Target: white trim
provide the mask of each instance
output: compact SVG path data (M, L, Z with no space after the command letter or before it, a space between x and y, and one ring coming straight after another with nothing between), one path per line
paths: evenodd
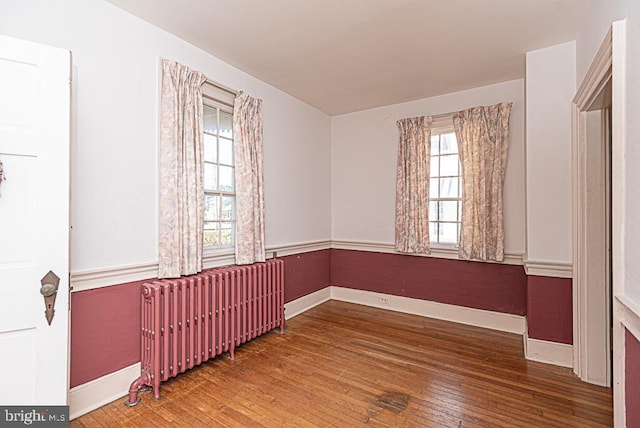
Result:
M74 419L92 411L119 398L126 396L128 392L131 382L140 375L141 365L139 362L132 365L83 384L77 386L71 389L69 395L70 419Z
M354 289L331 286L331 299L360 304L372 307L417 315L496 330L519 334L523 334L525 330L525 318L522 316L464 307L405 297Z
M331 240L318 240L316 241L276 245L272 246L266 249L266 253L271 253L268 257L273 257L276 252L278 257L281 257L304 253L325 250L331 248Z
M604 300L599 292L601 283L590 279L588 270L592 264L588 256L591 252L590 246L602 247L599 243L590 243L587 225L589 218L595 211L589 209L585 195L590 191L586 179L588 168L585 161L595 153L606 153L605 147L596 148L589 145L587 135L588 131L586 119L587 112L600 110L606 107L605 98L607 85L611 82L612 87L611 100L612 119L611 124L611 220L611 235L612 285L617 288L624 283L622 247L623 184L624 92L619 86L624 84L624 53L619 44L624 42L624 30L614 24L607 33L575 95L572 105L572 166L573 193L572 208L573 230L573 371L583 381L599 384L610 384L612 377L609 350L612 338L614 342L614 371L616 371L616 353L620 352L618 339L603 333L601 326L609 326L609 305L604 303L616 290L606 290ZM619 420L619 410L616 397L614 401L614 419ZM602 312L601 322L594 322L593 314ZM614 313L612 328L616 337L616 317ZM616 392L618 381L614 378L614 397ZM604 354L596 355L596 351Z
M566 344L529 338L526 333L523 337L525 356L526 359L543 363L551 364L563 367L572 368L573 366L573 346Z
M152 278L156 278L158 274L158 262L150 262L148 263L122 266L76 272L70 273L70 282L73 292L81 291L141 280Z
M525 271L527 275L544 276L548 277L567 278L573 278L573 267L572 263L568 263L545 261L525 259L524 264Z
M131 282L157 278L158 262L148 262L146 263L120 266L74 272L70 273L70 282L73 292L83 291ZM331 248L331 240L320 240L303 243L297 243L278 245L266 249L266 258L273 258L275 252L280 257L290 255L322 250ZM203 261L203 268L207 269L216 267L232 265L236 262L233 254L218 251L206 252Z
M325 287L325 288L304 296L285 304L285 319L288 320L310 309L331 299L331 287Z
M613 22L612 27L612 125L612 156L611 160L612 182L611 234L612 256L612 292L614 296L624 294L625 280L625 247L624 243L625 235L625 176L626 124L627 117L626 104L627 88L626 61L627 43L626 20ZM622 324L625 322L625 315L630 313L624 309L621 315L619 306L614 298L613 327L613 377L614 425L622 427L625 423L626 413L625 378L625 348ZM636 312L636 322L638 313Z
M348 240L331 240L331 248L338 249L365 251L425 257L452 259L464 261L469 261L485 263L498 263L491 261L471 260L467 260L459 258L457 248L450 246L431 246L431 254L408 254L396 252L394 244L381 242ZM523 265L523 255L514 253L505 253L505 258L502 264L517 265Z
M70 282L73 292L83 291L131 282L157 278L158 262L148 262L146 263L117 266L99 269L71 272L70 277ZM266 248L266 258L280 257L334 248L340 249L398 254L394 249L394 245L389 243L345 240L319 240L306 242L276 245ZM235 264L235 259L233 254L215 251L216 252L205 252L203 265L205 269ZM459 260L457 248L444 246L436 246L431 249L431 255L417 255L417 256L441 258ZM516 265L523 265L523 258L522 254L506 253L503 264ZM558 276L550 274L544 276ZM485 261L471 260L479 262Z

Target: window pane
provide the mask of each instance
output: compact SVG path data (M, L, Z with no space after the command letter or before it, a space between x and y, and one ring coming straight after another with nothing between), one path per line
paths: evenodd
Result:
M458 159L458 155L448 155L440 157L440 176L455 176L459 175L458 168L459 163Z
M216 190L218 187L218 166L210 163L204 163L204 188L208 190Z
M439 155L439 134L437 134L431 136L431 156L435 156Z
M233 191L234 186L233 183L233 169L234 168L220 165L219 168L219 173L220 179L219 186L220 190L227 191Z
M429 236L430 242L438 242L438 224L435 222L429 222Z
M223 246L228 246L232 245L233 241L233 223L221 223L220 230L221 234L220 245Z
M226 112L220 111L220 126L219 135L228 138L232 138L232 115Z
M430 201L429 204L429 210L428 217L429 215L429 220L434 221L432 222L438 221L439 217L438 208L438 201Z
M443 154L458 153L457 141L456 140L455 133L446 133L441 135L441 153Z
M233 152L232 141L220 137L219 144L219 162L222 164L233 165Z
M222 220L235 220L235 197L231 196L222 196Z
M205 223L203 243L204 247L213 246L219 246L220 244L219 228L218 223Z
M431 158L430 167L430 176L432 177L436 177L440 175L439 172L439 157L432 154Z
M205 217L205 221L209 221L220 220L219 212L220 213L219 205L220 207L220 196L216 195L206 194L205 197L205 208L204 213Z
M204 166L204 188L208 190L217 190L217 167L215 164L211 164L205 163Z
M439 238L439 242L449 244L456 244L458 240L457 239L458 223L440 223Z
M458 207L457 209L458 201L440 201L440 216L439 221L448 221L457 222L457 215Z
M203 109L204 119L204 132L208 133L215 134L217 130L217 109L206 105L204 105L204 111Z
M430 178L429 185L430 185L429 192L429 198L431 199L440 197L438 192L440 179L436 178Z
M204 158L206 162L217 162L217 151L216 147L217 143L217 137L206 134L204 134Z
M455 178L444 178L440 179L440 198L458 198L458 186L459 178Z

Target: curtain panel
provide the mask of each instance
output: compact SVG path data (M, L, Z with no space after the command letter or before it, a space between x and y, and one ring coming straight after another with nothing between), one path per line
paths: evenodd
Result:
M203 159L203 110L201 86L206 79L206 75L173 61L162 59L162 73L159 170L159 278L170 278L194 274L202 270L204 214Z
M263 164L263 135L262 100L254 98L242 92L235 98L233 120L235 173L236 191L236 211L237 215L236 232L236 264L248 264L265 261L264 224Z
M426 254L430 252L428 211L429 205L430 146L431 128L432 118L423 116L398 120L399 138L397 165L396 194L395 221L395 250L404 253L422 253Z
M512 103L502 103L491 106L474 107L454 114L453 121L459 148L463 184L462 199L462 221L459 248L460 257L470 259L504 261L503 203L503 191L509 141L509 120Z

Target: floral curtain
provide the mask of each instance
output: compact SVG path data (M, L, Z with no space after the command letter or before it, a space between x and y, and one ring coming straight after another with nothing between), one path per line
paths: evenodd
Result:
M254 98L242 92L235 98L233 121L237 220L236 227L236 264L248 264L265 261L264 228L264 210L263 177L262 169L263 163L263 139L262 100Z
M170 278L193 274L202 270L204 214L203 161L203 110L201 86L206 79L205 75L173 61L162 59L162 76L160 132L159 227L159 278Z
M503 206L503 189L509 140L509 119L512 103L502 103L491 106L471 108L454 114L453 121L459 148L460 159L462 167L462 180L463 184L462 199L463 208L459 252L460 257L468 259L503 261L504 257Z
M398 150L396 189L395 230L395 251L409 253L430 253L428 212L429 202L430 148L431 126L432 118L423 116L398 120L397 125L400 133Z

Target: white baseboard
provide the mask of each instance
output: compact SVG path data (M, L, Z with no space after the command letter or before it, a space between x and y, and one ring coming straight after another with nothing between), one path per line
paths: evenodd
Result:
M325 288L304 296L285 304L285 319L290 319L314 307L331 299L331 287L327 287Z
M523 337L525 355L525 359L564 367L573 368L573 346L571 345L547 341L529 338L526 334Z
M524 335L525 331L525 318L521 316L463 307L392 295L340 287L330 286L285 304L285 318L290 319L322 303L332 299L454 322ZM74 419L128 394L129 385L140 375L140 363L135 364L73 388L70 392L69 400L70 406L70 418ZM530 339L525 336L525 351L528 359L568 367L572 366L572 346Z
M337 300L360 304L373 307L428 317L507 332L519 334L523 334L525 330L525 318L522 316L464 307L405 297L367 291L331 286L331 298Z
M127 395L130 385L136 378L140 376L141 364L137 363L83 384L72 388L69 393L70 419L74 419L113 401Z

